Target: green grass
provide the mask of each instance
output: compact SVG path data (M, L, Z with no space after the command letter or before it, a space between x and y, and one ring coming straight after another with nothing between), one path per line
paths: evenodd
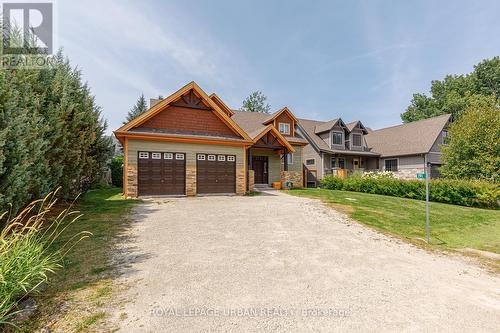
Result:
M294 195L320 199L331 204L338 209L350 215L353 219L378 230L412 240L426 239L425 220L425 201L354 192L319 189L298 189L287 192ZM447 249L454 249L471 248L500 254L500 211L465 207L439 203L431 202L430 206L431 246Z
M57 318L51 326L51 330L70 331L86 331L96 322L106 316L102 309L97 308L96 304L106 304L105 300L112 294L111 281L116 273L109 261L114 239L121 236L121 233L128 227L127 215L130 211L140 200L127 200L122 197L120 188L108 188L88 192L79 201L74 208L84 214L78 221L71 225L53 246L57 247L61 245L74 234L84 230L92 232L92 236L80 242L64 259L64 267L54 275L50 275L48 288L38 299L40 306L35 316L21 327L19 331L30 332L43 327ZM105 301L99 303L100 299ZM64 308L60 307L65 304Z

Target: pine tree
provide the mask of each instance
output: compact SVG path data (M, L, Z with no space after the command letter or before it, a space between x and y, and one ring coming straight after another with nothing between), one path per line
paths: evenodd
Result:
M266 104L267 98L263 93L259 91L256 91L252 93L243 101L242 106L240 109L242 111L254 112L269 113L270 111L270 106L267 102Z
M129 122L134 119L147 110L147 104L144 95L145 94L141 94L136 103L133 107L128 113L125 121L124 124Z

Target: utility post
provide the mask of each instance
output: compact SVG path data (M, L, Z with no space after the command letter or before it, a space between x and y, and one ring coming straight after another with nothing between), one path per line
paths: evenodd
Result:
M425 166L425 172L426 192L426 233L427 243L430 243L430 231L429 212L429 179L430 173L429 171L431 163L427 162Z

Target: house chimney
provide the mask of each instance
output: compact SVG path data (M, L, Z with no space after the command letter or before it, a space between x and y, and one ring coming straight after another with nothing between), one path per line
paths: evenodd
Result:
M163 99L155 98L150 98L150 103L149 107L151 108L161 101Z

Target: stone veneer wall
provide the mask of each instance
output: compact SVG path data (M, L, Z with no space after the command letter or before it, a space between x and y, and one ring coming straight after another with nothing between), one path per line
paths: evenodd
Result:
M130 197L138 197L138 188L137 183L138 179L137 170L137 164L138 152L142 151L186 153L186 195L191 196L196 195L196 153L236 155L236 194L241 195L245 194L246 190L246 175L244 166L245 164L246 153L244 147L239 147L222 145L170 142L139 140L132 140L128 139L127 174L127 195Z
M407 168L401 169L401 168L396 172L394 172L394 177L400 179L410 180L414 180L417 179L417 173L420 173L425 172L423 168Z
M254 187L255 183L254 179L254 170L248 170L248 190L249 192L253 192L255 188Z
M294 188L302 188L303 186L303 179L302 172L296 171L281 171L281 175L280 173L282 186L284 189L286 182L292 182Z

